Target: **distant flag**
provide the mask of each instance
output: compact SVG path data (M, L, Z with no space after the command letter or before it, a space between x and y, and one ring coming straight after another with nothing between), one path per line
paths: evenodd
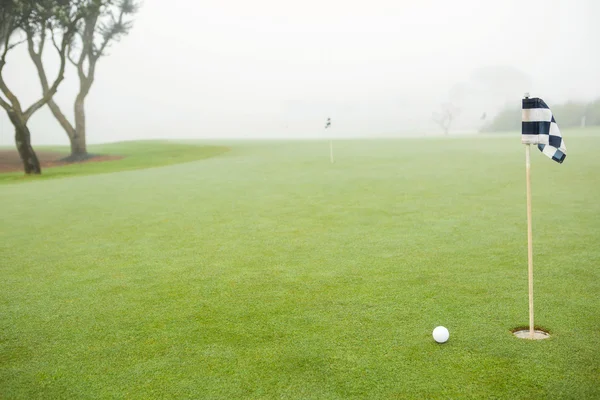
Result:
M330 140L330 161L333 165L334 162L333 145L331 138ZM325 126L325 129L327 129L331 127L331 118L327 118Z
M566 147L556 122L551 111L547 105L542 99L536 98L526 98L522 99L522 144L536 144L541 152L558 163L562 163L566 157Z

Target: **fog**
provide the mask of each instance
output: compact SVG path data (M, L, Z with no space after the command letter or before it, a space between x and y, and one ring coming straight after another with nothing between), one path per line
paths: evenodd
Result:
M454 134L477 131L482 123L480 117L484 112L491 116L507 103L518 105L525 91L550 103L600 97L599 0L508 0L496 1L474 0L372 1L330 0L277 1L265 0L145 0L130 34L111 47L108 55L98 62L96 80L87 101L88 143L157 138L254 138L323 137L326 117L332 118L331 136L346 137L442 133L430 116L444 102L451 101L463 110L450 132ZM41 87L24 45L10 52L3 77L27 107L41 95ZM68 137L45 106L29 121L33 144L68 144ZM54 98L72 120L72 101L79 85L72 66ZM13 130L4 112L0 118L0 145L14 145ZM52 58L51 45L46 48L49 77L57 71L57 60Z

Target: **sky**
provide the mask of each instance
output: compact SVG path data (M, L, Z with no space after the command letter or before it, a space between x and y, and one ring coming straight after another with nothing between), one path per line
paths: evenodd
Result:
M484 112L492 116L507 104L518 107L525 91L549 103L600 98L600 25L600 1L594 0L423 0L419 1L389 0L305 0L301 1L269 0L144 0L130 34L114 45L98 63L96 80L86 101L88 143L161 138L173 139L216 138L361 137L442 133L432 120L432 113L450 101L462 110L450 131L455 134L478 131L482 123L479 116ZM9 86L27 106L42 95L37 75L24 45L10 52L3 76ZM29 122L33 144L68 144L68 137L45 106ZM72 120L73 101L79 83L74 68L69 68L55 99ZM4 112L0 116L0 145L14 145L14 131ZM48 46L45 59L50 76L56 72L58 63ZM325 133L324 122L330 116L333 127Z

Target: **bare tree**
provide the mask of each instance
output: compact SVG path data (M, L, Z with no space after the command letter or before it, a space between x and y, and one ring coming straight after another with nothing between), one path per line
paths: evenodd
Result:
M437 123L443 130L445 135L448 135L450 127L454 119L459 115L460 109L451 103L448 102L441 105L441 112L434 112L432 116L433 121Z
M39 161L31 145L31 136L27 124L32 115L47 103L57 90L64 77L64 73L68 46L76 30L77 22L80 17L77 13L77 6L78 0L0 0L0 37L2 41L0 45L0 106L6 111L11 122L15 128L15 140L17 149L24 165L25 174L41 174L41 167ZM56 50L60 59L60 65L56 78L39 99L25 110L15 93L11 90L4 79L3 73L9 51L24 42L23 35L37 43L38 53L42 54L47 33L58 36L58 42L54 42Z
M89 158L87 151L86 136L85 100L95 79L97 61L105 54L108 47L128 33L132 27L132 16L139 10L139 3L134 0L84 0L81 9L83 16L78 25L77 33L68 47L68 58L77 70L79 81L79 91L74 101L74 124L71 123L53 99L48 100L48 105L55 117L68 135L71 146L71 154L66 160L73 161L79 161ZM40 51L36 51L33 39L28 36L29 54L37 69L41 85L44 93L50 90Z

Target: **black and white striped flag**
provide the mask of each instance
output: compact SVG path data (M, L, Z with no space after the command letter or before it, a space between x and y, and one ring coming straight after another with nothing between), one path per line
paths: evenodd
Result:
M550 158L559 163L562 163L566 157L566 147L557 124L550 109L542 99L536 98L524 98L522 101L522 144L537 144L540 151Z

